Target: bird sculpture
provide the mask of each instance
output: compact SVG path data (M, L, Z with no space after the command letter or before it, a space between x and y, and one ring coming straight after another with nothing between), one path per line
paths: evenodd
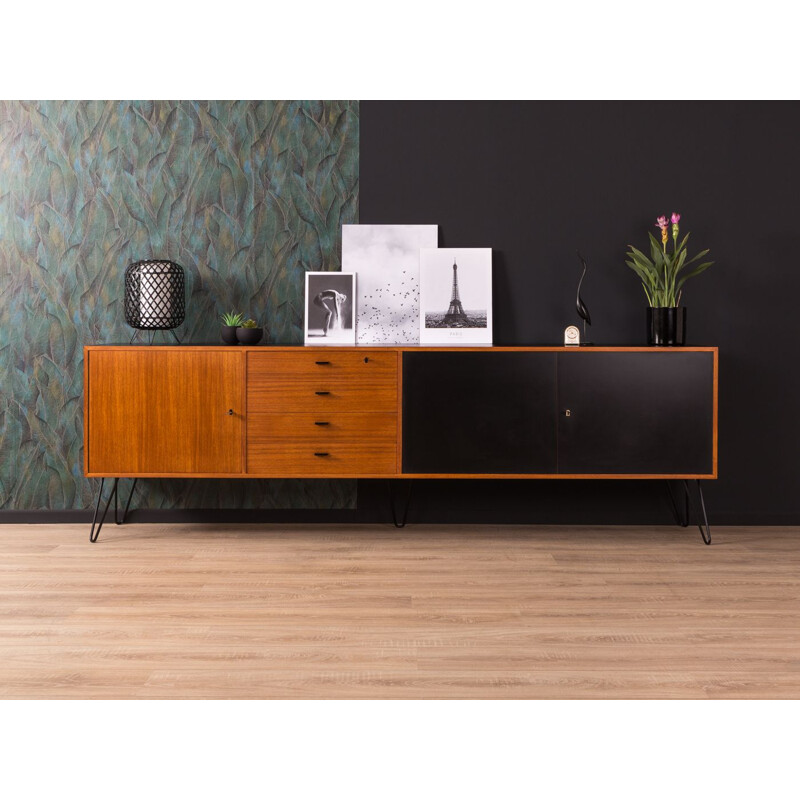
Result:
M591 317L588 308L583 301L580 293L582 284L588 270L588 265L585 259L578 250L576 252L583 266L583 270L577 287L576 304L576 308L578 315L583 321L583 338L585 344L586 336L586 324L591 325Z

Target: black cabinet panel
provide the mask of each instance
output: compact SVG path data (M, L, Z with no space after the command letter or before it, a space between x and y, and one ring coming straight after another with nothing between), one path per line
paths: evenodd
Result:
M555 353L517 353L489 351L485 352L419 352L403 354L403 473L551 473L556 471L556 416Z
M710 474L713 470L713 352L654 351L621 353L583 351L558 354L558 472L565 474Z

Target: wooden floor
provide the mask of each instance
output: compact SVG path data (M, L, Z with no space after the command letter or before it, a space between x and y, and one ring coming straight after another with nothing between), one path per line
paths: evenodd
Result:
M133 525L104 527L99 544L89 545L87 525L0 525L0 697L46 698L800 698L800 528L715 528L713 546L704 547L695 528L413 526L400 531L384 526Z

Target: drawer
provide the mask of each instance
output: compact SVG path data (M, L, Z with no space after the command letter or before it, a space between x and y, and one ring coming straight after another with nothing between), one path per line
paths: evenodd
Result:
M336 442L324 444L276 442L272 443L256 443L248 445L247 464L247 474L271 477L329 477L342 476L359 477L397 475L397 457L395 442L382 445L372 443Z
M248 416L261 413L300 413L323 414L334 412L347 413L363 413L368 412L397 413L397 383L376 383L350 382L332 379L306 380L266 379L257 382L248 379L247 404Z
M395 444L397 440L397 415L388 413L349 414L345 413L304 414L249 412L247 420L247 439L248 447L279 441L284 442L310 443L320 450L332 442L349 443Z
M330 348L316 348L312 350L300 349L290 352L248 352L248 381L259 383L263 380L280 379L302 380L337 379L348 382L359 381L374 383L396 384L398 371L398 354L393 351L367 351L341 350Z

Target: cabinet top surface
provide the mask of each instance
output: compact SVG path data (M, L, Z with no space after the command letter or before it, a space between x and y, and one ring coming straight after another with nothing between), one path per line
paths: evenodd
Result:
M184 344L140 344L105 344L85 345L83 350L158 350L173 351L196 350L263 352L288 351L297 352L308 351L323 352L346 351L373 351L416 352L444 351L453 352L572 352L579 353L602 352L651 352L655 353L706 352L718 352L718 346L653 347L649 346L560 346L556 345L516 346L488 346L380 345L324 346L262 344L258 345L230 345L210 343Z

